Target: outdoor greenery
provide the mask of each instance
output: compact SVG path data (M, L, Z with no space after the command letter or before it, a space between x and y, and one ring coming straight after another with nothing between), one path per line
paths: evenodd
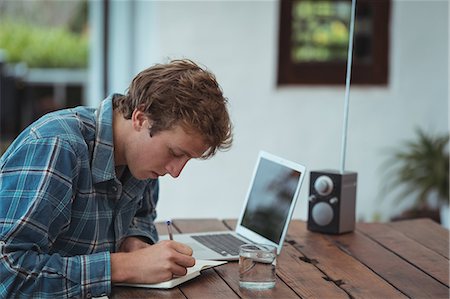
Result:
M28 24L24 22L16 22L12 20L2 20L0 23L0 49L6 50L6 60L11 63L24 62L31 68L86 68L88 59L88 37L82 34L76 34L62 27L42 27Z
M431 196L437 196L438 206L449 205L449 134L434 136L426 133L421 129L417 130L416 139L404 143L400 150L395 151L386 162L388 176L385 178L390 182L387 185L387 191L393 191L400 187L404 187L403 191L398 194L397 201L402 201L410 194L414 194L414 206L411 208L416 210L425 209L430 209L429 202Z
M338 60L345 61L347 57L347 49L349 36L348 29L348 24L350 17L350 2L340 1L335 2L317 1L295 1L293 5L292 42L292 60L296 62L327 61Z

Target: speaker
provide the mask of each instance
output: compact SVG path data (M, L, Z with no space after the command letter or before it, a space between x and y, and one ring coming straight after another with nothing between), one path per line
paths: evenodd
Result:
M356 198L357 172L347 172L342 173L332 170L325 170L323 171L311 171L310 176L308 214L307 228L311 231L332 234L339 234L353 231L355 226Z

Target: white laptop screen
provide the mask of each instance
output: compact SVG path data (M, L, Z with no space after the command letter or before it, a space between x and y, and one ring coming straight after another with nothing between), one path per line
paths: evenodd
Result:
M295 200L295 196L301 176L300 172L289 167L261 157L252 186L242 219L241 225L278 244L282 236L283 230L287 220L288 220L292 202Z

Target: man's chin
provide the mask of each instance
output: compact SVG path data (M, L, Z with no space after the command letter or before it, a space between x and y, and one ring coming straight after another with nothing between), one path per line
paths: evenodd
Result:
M162 175L160 175L158 173L151 171L150 174L147 179L156 179Z
M160 176L158 173L152 171L150 172L134 174L132 172L133 177L139 180L156 179Z

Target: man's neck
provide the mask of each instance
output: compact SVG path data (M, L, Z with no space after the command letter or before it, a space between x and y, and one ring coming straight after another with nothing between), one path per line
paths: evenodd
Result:
M128 125L127 120L123 116L121 112L114 110L113 113L113 131L114 149L114 153L115 167L119 166L126 165L126 162L124 154L124 146L126 138L126 129Z

